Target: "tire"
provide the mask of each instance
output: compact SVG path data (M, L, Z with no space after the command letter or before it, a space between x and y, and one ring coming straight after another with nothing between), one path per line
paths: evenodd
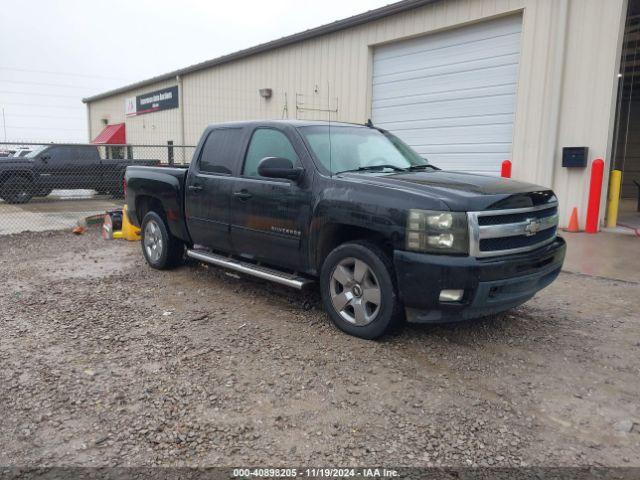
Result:
M345 243L337 247L326 258L321 268L320 287L323 305L333 323L341 330L351 335L366 339L375 339L391 331L400 324L402 316L402 307L398 299L392 262L382 249L373 243L362 241Z
M51 194L52 190L53 189L41 189L43 190L39 190L36 196L39 197L45 197Z
M0 195L7 203L14 204L21 204L28 203L34 195L34 187L31 180L23 176L13 176L4 181L0 190Z
M156 212L151 211L146 214L142 222L141 229L141 245L144 257L149 265L153 268L161 270L171 269L183 263L184 257L184 243L172 235L168 229L165 219Z

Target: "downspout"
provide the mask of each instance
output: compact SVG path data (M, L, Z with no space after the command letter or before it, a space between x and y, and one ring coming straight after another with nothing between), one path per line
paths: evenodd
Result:
M179 113L179 143L181 146L181 151L182 163L184 164L186 160L185 141L184 114L184 96L182 76L178 75L177 74L176 79L178 87Z
M550 150L547 154L547 158L551 158L552 166L548 180L548 184L551 188L555 189L556 154L559 146L558 141L559 136L561 103L565 68L566 44L566 39L568 27L568 18L569 0L561 0L557 26L556 28L555 43L558 53L555 57L553 65L553 71L556 72L552 86L551 106L549 115L550 117Z
M90 143L91 141L92 134L91 129L91 120L90 103L86 102L86 108L87 128L87 134L88 136L87 143Z

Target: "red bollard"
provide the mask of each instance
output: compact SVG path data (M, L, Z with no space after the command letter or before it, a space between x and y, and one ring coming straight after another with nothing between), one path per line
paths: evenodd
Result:
M501 171L501 177L506 178L511 178L511 170L512 164L510 160L505 160L502 162Z
M592 165L588 203L585 232L590 233L597 233L598 231L599 212L601 199L602 185L604 169L604 161L599 158L594 160Z

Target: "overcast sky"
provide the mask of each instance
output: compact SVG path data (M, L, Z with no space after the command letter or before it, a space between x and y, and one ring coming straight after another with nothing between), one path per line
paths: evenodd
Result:
M5 120L0 117L0 142L6 137L8 141L87 141L85 105L81 103L81 98L206 60L389 4L395 0L324 0L320 1L282 0L261 1L257 0L218 1L208 0L22 0L6 2L0 9L0 108L4 108Z

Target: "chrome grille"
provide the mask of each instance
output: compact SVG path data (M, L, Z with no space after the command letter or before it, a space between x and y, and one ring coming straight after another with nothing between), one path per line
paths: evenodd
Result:
M468 213L470 240L470 255L478 257L486 257L511 254L534 250L552 242L555 238L558 224L557 202L540 206L505 210L491 210Z

